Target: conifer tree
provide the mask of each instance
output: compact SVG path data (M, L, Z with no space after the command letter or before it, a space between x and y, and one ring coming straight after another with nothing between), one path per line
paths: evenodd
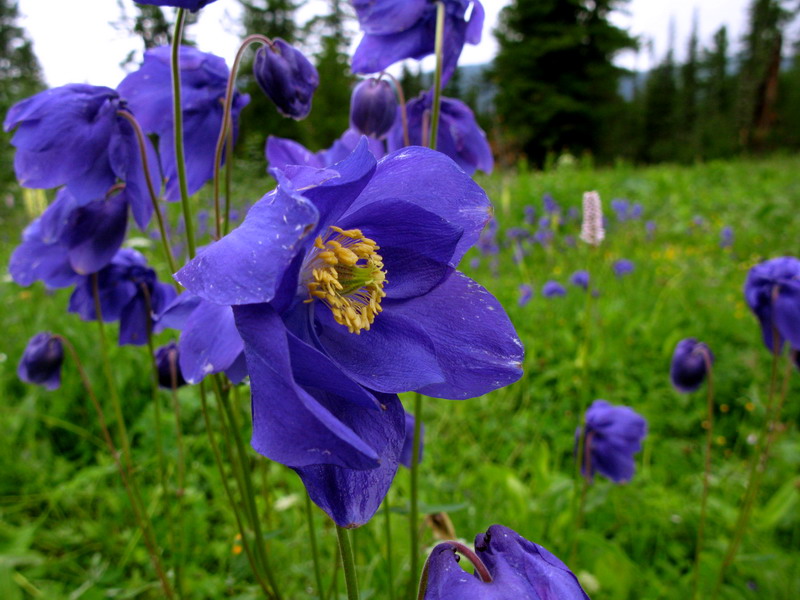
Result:
M702 97L700 111L701 118L698 126L704 158L719 158L731 156L737 149L738 143L733 109L735 100L735 77L731 72L729 53L729 45L726 26L722 26L714 33L712 48L704 50L700 67L702 75Z

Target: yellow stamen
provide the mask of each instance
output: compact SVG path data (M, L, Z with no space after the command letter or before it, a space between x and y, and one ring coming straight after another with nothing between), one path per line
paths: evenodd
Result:
M310 303L317 298L330 309L336 322L347 327L349 332L359 334L361 330L369 330L377 315L382 311L381 300L386 295L383 288L386 283L386 275L381 256L376 252L380 248L375 241L365 237L359 229L346 230L332 225L325 239L318 235L314 243L315 251L309 256L303 269L309 296L304 302Z

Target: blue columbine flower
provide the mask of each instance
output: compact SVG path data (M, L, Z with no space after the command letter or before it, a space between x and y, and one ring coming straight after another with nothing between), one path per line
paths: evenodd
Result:
M358 83L354 89L351 97L350 118L351 126L363 134L382 139L389 131L397 118L398 110L398 103L395 93L387 79L369 78Z
M707 376L709 364L713 362L714 357L707 345L691 337L678 342L673 354L670 371L670 378L673 385L679 392L689 393L698 389Z
M635 469L634 454L641 450L642 442L647 433L647 422L643 417L627 406L614 406L603 400L596 400L585 413L584 459L580 462L583 474L590 479L598 472L617 483L629 481L633 476ZM577 428L575 436L577 445L582 428Z
M280 38L274 38L271 45L262 46L257 50L253 66L253 73L259 86L275 104L279 112L284 116L298 120L304 119L310 113L313 94L319 84L319 76L317 70L301 52Z
M558 282L553 280L549 280L543 285L542 290L542 295L547 298L550 298L560 296L565 296L567 292L566 288Z
M420 60L434 52L436 13L436 4L427 0L351 0L364 35L354 53L352 61L352 70L356 73L376 73L403 59L410 58ZM446 8L443 47L443 86L455 70L464 43L478 44L481 40L484 17L484 10L480 0L443 0Z
M195 12L207 5L215 1L216 0L136 0L136 3L159 6L165 6L188 9L189 10Z
M590 282L590 275L588 271L584 270L580 270L573 273L570 278L570 283L576 287L580 287L585 290L589 288L588 287Z
M449 156L466 172L471 175L478 169L490 174L494 166L492 153L485 134L478 125L471 109L460 100L442 97L440 119L436 149ZM410 143L415 145L427 146L430 126L430 116L433 95L429 90L407 103L408 130ZM397 119L387 138L388 147L391 152L405 146L401 119Z
M459 399L480 395L520 378L523 349L500 304L485 289L453 268L476 241L489 214L487 195L446 156L423 148L406 148L377 163L363 140L349 158L314 175L304 171L301 192L278 171L279 186L252 207L241 226L207 248L175 275L190 292L211 303L231 306L242 339L252 386L254 432L252 442L257 451L298 471L314 501L342 526L356 526L367 521L378 507L394 477L405 435L404 413L396 393L413 390L432 396Z
M187 383L183 377L179 363L179 351L176 343L173 341L166 345L159 347L155 353L155 361L157 369L159 386L168 389L174 389L183 386Z
M615 274L619 279L630 273L634 271L634 264L632 261L625 259L619 259L612 264L612 268Z
M102 199L118 180L125 182L126 196L140 227L145 228L152 212L152 202L148 193L137 139L131 125L121 113L132 114L118 93L109 88L84 84L70 84L41 92L12 106L4 120L4 129L8 131L17 128L10 142L17 148L14 164L16 174L22 186L34 188L53 188L63 185L80 202ZM149 141L145 140L151 177L157 184L159 180L157 157Z
M357 146L363 136L350 127L333 144L329 149L319 151L315 153L310 151L294 140L272 136L268 136L265 153L268 164L271 168L285 171L289 165L295 165L311 167L318 169L329 167L347 158ZM386 155L385 143L369 136L368 141L368 148L376 159L382 158Z
M132 249L124 248L119 250L110 263L91 277L82 277L76 286L69 300L69 312L78 313L83 320L97 320L97 314L95 308L93 278L97 278L98 293L103 321L108 322L120 321L119 344L143 345L147 342L149 330L158 314L164 310L177 295L172 286L158 281L155 272L148 266L144 256Z
M229 72L224 59L183 45L178 55L181 75L185 154L187 173L188 193L193 194L213 177L215 145L222 122L223 104ZM171 47L161 46L145 52L142 66L123 80L117 88L135 114L145 133L159 136L158 148L166 184L166 199L177 200L180 196L174 145L171 69ZM249 95L235 93L232 106L234 134L237 130L238 114L249 101Z
M64 356L62 339L58 336L54 336L48 332L42 332L33 336L29 341L21 358L17 371L18 377L24 382L40 385L49 390L57 389L61 382L61 369Z
M795 348L800 348L800 260L794 257L786 256L772 259L756 265L750 269L744 287L745 301L760 321L764 343L769 351L780 353L786 340Z
M542 546L529 541L511 529L501 525L492 525L485 534L478 534L475 539L475 558L481 562L491 581L484 581L478 572L471 576L460 566L455 545L446 541L434 547L427 561L424 600L514 600L589 600L577 578L563 562Z

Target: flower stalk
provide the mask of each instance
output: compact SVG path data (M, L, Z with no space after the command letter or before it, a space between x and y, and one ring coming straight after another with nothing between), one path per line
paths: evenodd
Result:
M436 64L434 80L433 100L431 124L431 133L429 143L429 147L435 150L437 142L441 107L443 60L444 26L445 20L445 6L443 1L439 0L436 7L437 11L436 18L435 41L435 48Z
M322 580L317 541L316 532L313 515L313 505L310 496L306 492L306 514L308 526L308 533L312 556L315 579L317 587L317 594L320 600L324 600L324 590Z
M419 569L419 506L418 502L419 490L419 447L421 435L422 413L422 394L416 393L414 399L414 429L410 475L410 506L409 510L410 544L411 553L410 558L410 574L409 597L413 599L414 587L414 582Z
M345 576L345 580L348 600L359 600L359 594L355 566L354 557L348 530L337 524L336 529L339 545L341 559Z

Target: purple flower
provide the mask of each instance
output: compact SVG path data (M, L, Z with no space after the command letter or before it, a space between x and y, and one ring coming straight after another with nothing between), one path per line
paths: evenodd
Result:
M106 322L120 321L119 344L143 345L147 343L148 331L152 325L156 315L165 309L176 295L174 288L157 280L155 272L148 266L144 257L135 250L124 248L119 250L111 262L91 277L82 277L76 286L69 300L69 312L76 313L84 320L97 320L92 281L96 276L102 319Z
M488 222L480 234L478 241L476 245L482 254L497 254L500 249L496 239L498 226L497 220L492 217Z
M266 145L265 154L270 167L284 172L289 165L306 166L321 169L331 166L347 158L356 147L363 136L353 129L347 129L341 137L328 149L313 153L297 142L292 140L273 136L269 136ZM384 142L368 136L368 148L377 160L386 155Z
M590 275L588 271L580 270L573 273L570 278L570 283L574 286L583 288L584 290L588 289L590 281Z
M560 205L556 202L552 195L548 193L545 193L542 198L544 211L549 214L553 214L560 213L561 209Z
M786 340L795 348L800 348L800 260L794 257L785 256L776 258L760 263L750 269L744 287L745 300L760 322L765 345L770 352L780 353Z
M618 221L623 222L628 220L631 216L631 208L630 204L627 200L623 199L612 199L610 204L611 208L614 212Z
M399 460L402 465L410 469L413 458L413 444L415 421L414 416L406 411L405 416L405 437ZM418 459L418 464L422 462L424 445L424 424L421 424L420 438L419 442Z
M410 58L420 60L434 52L436 15L436 4L427 0L351 0L364 35L355 51L352 61L352 70L356 73L376 73L403 59ZM465 42L477 45L481 39L484 17L484 10L480 0L443 0L446 12L445 16L443 48L443 85L447 82L454 71ZM466 17L470 5L472 10L468 21Z
M580 210L575 206L571 206L568 211L566 221L567 223L580 220L581 216Z
M216 0L136 0L137 3L142 4L160 6L167 6L186 9L195 12Z
M55 336L47 332L42 332L35 335L29 340L17 369L18 377L24 382L40 385L49 390L57 389L61 382L61 369L64 357L62 340L59 336Z
M310 113L313 94L319 84L319 76L316 69L301 52L280 38L274 38L271 46L261 46L256 53L253 68L255 78L260 87L275 104L279 112L284 116L299 120L304 119Z
M643 211L643 207L640 203L636 203L630 206L629 217L632 219L638 219L642 217Z
M539 229L546 229L550 228L552 220L549 216L543 216L538 220L538 225Z
M157 349L155 353L155 358L158 374L159 386L168 389L178 388L186 384L179 365L179 351L176 343L173 341L168 344Z
M510 240L522 240L528 237L528 230L522 227L510 227L505 231L506 237Z
M616 276L620 278L634 271L634 264L632 261L625 259L619 259L612 264L612 268Z
M470 108L459 100L442 97L441 102L441 110L436 149L452 158L469 176L479 169L489 174L493 168L493 156L485 134L478 125ZM427 140L430 129L430 115L432 104L432 94L424 91L420 96L409 102L407 108L409 138L411 145L427 146ZM398 150L404 146L404 140L401 119L397 119L387 138L388 147L390 151Z
M370 135L380 139L386 136L394 123L397 116L398 106L396 95L389 82L385 79L369 78L358 83L354 89L351 97L350 118L351 126L366 135Z
M193 194L213 177L215 147L222 120L224 99L229 72L224 59L183 45L180 49L179 60L181 75L185 154L189 194ZM180 196L174 145L171 70L170 63L171 49L168 45L145 51L143 65L136 71L126 76L117 89L136 115L145 133L157 135L159 153L166 185L166 199L177 200ZM249 101L249 95L235 93L232 106L234 129L236 134L239 112Z
M394 477L405 437L405 415L396 393L414 390L430 396L458 399L480 395L520 378L523 349L500 304L482 287L453 268L478 238L490 212L487 195L445 155L422 148L405 148L376 163L364 139L349 158L313 176L304 172L302 190L278 171L274 171L280 185L253 206L238 229L209 246L177 273L177 279L192 293L211 303L232 307L236 325L243 341L252 388L253 446L260 453L297 470L313 500L340 525L353 527L365 523L378 507Z
M542 291L542 295L547 298L550 298L558 296L565 296L567 292L563 285L553 280L548 280L543 286Z
M713 362L714 357L707 345L691 337L678 342L673 355L670 370L670 378L673 385L679 392L688 393L697 390L706 378L709 364Z
M529 225L534 225L536 222L536 207L529 205L524 206L524 222Z
M148 193L137 140L132 126L120 113L132 114L119 94L110 88L81 84L70 84L41 92L12 106L4 122L4 130L16 129L11 142L17 149L14 166L21 185L34 188L52 188L63 185L80 202L102 199L119 178L126 183L126 197L141 228L146 227L152 212L152 203ZM157 186L159 180L157 157L146 139L151 175Z
M596 400L586 412L585 421L584 460L580 460L583 474L591 479L596 471L617 483L629 481L633 476L635 469L634 454L640 451L642 443L647 433L647 423L645 419L627 406L614 406L603 400ZM577 447L582 431L579 427L575 433Z
M519 294L518 305L521 307L527 305L533 296L533 290L531 286L527 284L521 284L519 287Z
M543 547L527 540L509 528L499 525L492 525L485 534L476 535L474 560L479 562L492 581L484 581L477 572L470 576L460 565L456 552L458 545L451 542L441 543L433 549L426 564L427 578L424 600L512 600L589 600L576 577L562 561Z
M734 236L733 229L729 226L725 226L721 231L720 247L724 248L733 246Z
M651 239L656 229L656 225L654 221L648 221L645 223L645 227L648 239Z

